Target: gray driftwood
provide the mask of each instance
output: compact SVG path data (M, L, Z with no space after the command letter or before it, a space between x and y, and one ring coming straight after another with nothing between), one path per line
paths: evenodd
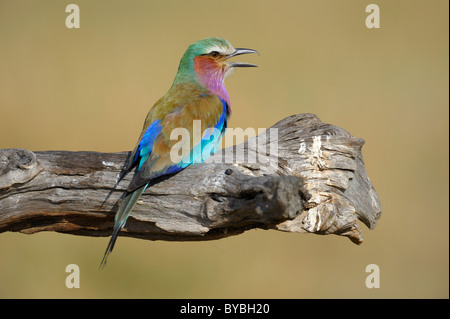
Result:
M279 122L264 133L236 147L228 148L214 155L208 163L193 165L177 174L157 180L147 189L134 209L121 235L153 240L211 240L238 234L253 228L272 229L289 232L344 235L359 245L363 240L362 232L356 220L362 221L368 228L373 229L381 214L379 199L367 176L361 151L364 140L353 136L341 128L321 122L314 114L301 114L289 117ZM0 149L0 232L11 231L31 234L42 231L51 231L90 236L111 236L114 216L118 201L125 190L132 174L126 177L103 205L102 203L112 189L127 153L109 153L54 151L36 152L20 149ZM270 147L278 144L278 152Z

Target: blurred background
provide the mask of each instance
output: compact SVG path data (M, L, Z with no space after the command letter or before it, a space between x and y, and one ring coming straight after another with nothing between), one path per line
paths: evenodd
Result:
M69 29L65 26L67 1L26 1L0 0L0 148L24 148L35 151L54 150L117 152L133 149L149 107L170 87L182 55L189 44L206 37L217 36L226 38L236 47L256 48L262 55L247 55L242 61L258 64L260 68L237 70L227 81L233 112L229 127L267 128L279 120L296 113L315 113L325 122L339 126L367 141L363 151L367 172L381 200L383 214L376 228L371 231L361 224L365 238L363 245L357 246L344 237L292 234L274 231L252 230L241 235L216 241L179 243L120 238L105 270L99 272L98 267L109 238L93 238L51 233L28 234L0 233L0 298L449 298L449 82L448 1L379 0L235 1L72 1L80 7L80 29ZM374 2L380 7L381 29L366 29L366 5ZM65 288L66 265L76 263L81 271L79 290ZM365 285L367 264L377 264L380 269L380 289L368 289Z

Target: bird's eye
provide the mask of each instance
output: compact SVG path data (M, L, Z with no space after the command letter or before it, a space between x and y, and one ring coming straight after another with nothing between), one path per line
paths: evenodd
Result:
M213 51L209 53L209 56L215 58L216 58L220 55L219 54L217 51Z

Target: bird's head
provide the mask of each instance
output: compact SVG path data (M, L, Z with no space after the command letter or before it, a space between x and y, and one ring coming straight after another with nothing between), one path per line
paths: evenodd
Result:
M259 53L253 49L235 48L226 40L221 38L208 38L196 42L189 46L180 62L178 72L174 82L195 81L222 97L226 92L223 82L226 77L231 74L234 69L238 67L256 67L256 65L247 63L237 62L229 62L228 59L235 56L251 53Z

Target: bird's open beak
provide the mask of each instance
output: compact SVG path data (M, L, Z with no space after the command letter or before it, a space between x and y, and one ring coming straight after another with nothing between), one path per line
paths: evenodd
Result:
M235 48L235 51L232 53L226 56L226 59L228 59L235 56L240 55L252 53L257 53L259 56L259 52L255 50L242 48ZM236 62L230 62L229 65L231 67L257 67L257 65L248 63Z

